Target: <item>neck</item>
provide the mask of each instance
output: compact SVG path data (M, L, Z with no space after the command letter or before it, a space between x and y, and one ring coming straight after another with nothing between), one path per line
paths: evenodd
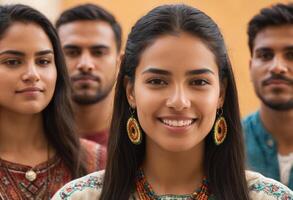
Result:
M278 145L278 149L279 153L283 154L287 154L291 152L293 152L293 134L292 130L293 118L293 109L284 111L280 111L274 110L264 105L262 105L260 111L260 117L265 127L272 135L275 139Z
M193 193L195 189L200 187L202 180L204 176L203 164L204 148L204 143L200 144L196 147L194 149L183 152L172 152L166 151L162 149L155 144L147 143L146 152L146 157L144 165L143 163L143 168L145 172L145 175L148 181L154 190L156 194L160 195L165 194L189 194Z
M34 165L47 160L48 144L44 131L41 113L28 115L22 115L18 113L9 112L2 109L0 112L0 158L13 162L18 163L30 165Z
M100 132L109 129L112 114L113 106L113 93L111 92L106 98L99 102L94 104L86 105L82 105L74 104L74 110L77 128L81 136L96 134L96 132Z

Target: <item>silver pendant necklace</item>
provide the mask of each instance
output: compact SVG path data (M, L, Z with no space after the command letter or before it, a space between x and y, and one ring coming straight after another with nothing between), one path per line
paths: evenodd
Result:
M32 169L28 170L25 174L25 177L28 181L33 182L37 177L37 173Z

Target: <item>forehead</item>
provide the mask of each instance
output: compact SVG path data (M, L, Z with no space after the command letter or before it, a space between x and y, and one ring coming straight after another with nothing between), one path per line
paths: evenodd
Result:
M282 49L288 46L293 46L293 25L283 25L285 26L269 27L268 27L258 33L254 41L254 50L261 48L262 48Z
M12 50L17 50L25 52L26 51L34 51L46 49L52 49L52 45L50 40L49 38L42 28L36 24L32 23L31 23L14 22L7 30L3 36L0 41L0 49L3 50L7 49Z
M139 67L157 66L165 68L168 70L176 70L181 71L188 70L196 68L209 68L213 71L218 71L217 65L215 61L215 56L202 40L195 36L191 35L187 33L181 33L178 35L166 35L159 38L154 41L142 54L140 60Z
M83 45L87 45L91 46L91 45L99 43L99 44L104 43L108 45L115 44L115 38L114 33L109 23L103 21L85 20L80 20L82 21L78 21L70 22L60 26L58 31L62 44L63 45L70 44Z

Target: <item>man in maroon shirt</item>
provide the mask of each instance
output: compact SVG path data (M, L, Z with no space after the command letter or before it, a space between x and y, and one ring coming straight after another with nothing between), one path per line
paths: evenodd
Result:
M76 118L77 127L81 137L89 139L105 146L107 145L109 127L113 104L113 89L119 68L121 41L121 28L112 14L100 7L92 4L85 4L70 9L63 12L57 21L56 26L62 45L65 54L66 62L70 76L73 90L72 98L74 103L74 110Z

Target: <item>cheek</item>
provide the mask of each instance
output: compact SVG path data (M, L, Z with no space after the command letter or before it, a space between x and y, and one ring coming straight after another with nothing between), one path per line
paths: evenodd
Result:
M138 118L140 122L143 122L142 126L152 121L152 118L155 114L160 108L161 105L162 107L162 95L158 95L157 92L151 92L144 87L137 85L136 84L135 93L135 102Z
M213 124L215 119L218 106L219 102L219 91L213 91L215 92L206 93L208 94L197 95L197 97L194 97L194 106L200 116L202 123L205 123L211 125Z
M74 71L76 64L77 60L76 62L76 59L72 58L71 59L69 58L64 59L66 60L66 64L69 75Z
M6 96L10 93L11 94L13 94L15 89L18 89L16 88L17 86L17 82L12 81L15 80L15 77L11 77L6 75L7 76L1 76L0 81L0 97L5 96Z
M208 109L213 110L216 108L217 108L219 100L220 100L220 88L218 88L214 87L206 91L204 91L200 93L195 94L192 98L196 105L204 109Z
M1 76L0 80L0 107L18 106L15 104L14 103L16 98L15 97L15 90L19 88L18 85L19 85L18 78L14 76L12 76L7 73L6 74L6 75Z
M53 69L53 67L51 68L46 69L48 70L43 71L43 79L48 88L49 90L49 88L54 90L55 86L56 86L57 76L57 71L55 67Z
M118 69L116 61L116 58L114 57L109 57L102 62L104 63L98 64L101 66L100 69L104 70L104 74L107 76L111 77L116 74L116 70Z
M259 87L260 86L262 77L259 75L261 74L260 70L256 70L254 69L250 71L250 75L252 83L255 87Z

